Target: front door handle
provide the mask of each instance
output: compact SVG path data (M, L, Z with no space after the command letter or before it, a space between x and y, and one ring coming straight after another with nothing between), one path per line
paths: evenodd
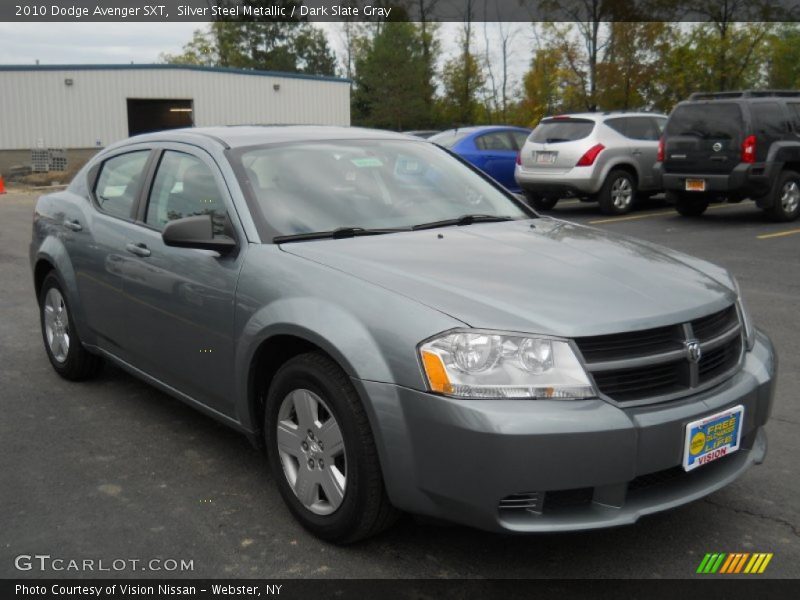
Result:
M67 220L64 222L64 226L69 229L76 232L82 230L82 226L76 218L71 220Z
M149 249L144 243L128 243L126 246L126 250L131 253L138 256L143 257L148 257L151 255L151 251Z

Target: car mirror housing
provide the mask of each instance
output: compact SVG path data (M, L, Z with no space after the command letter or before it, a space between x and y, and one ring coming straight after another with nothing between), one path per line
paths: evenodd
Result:
M222 254L233 250L236 246L236 241L228 236L215 236L213 232L212 219L210 215L199 215L174 220L167 223L162 233L162 238L166 246L212 250Z

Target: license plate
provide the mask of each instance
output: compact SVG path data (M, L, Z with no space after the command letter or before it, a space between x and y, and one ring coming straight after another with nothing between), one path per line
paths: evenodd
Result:
M683 467L687 472L738 451L740 446L744 408L742 404L727 410L690 423L686 427Z
M545 151L541 152L535 152L535 162L538 164L554 164L557 156L557 152L548 152Z
M685 183L685 190L687 191L704 192L706 188L706 183L704 179L687 179Z

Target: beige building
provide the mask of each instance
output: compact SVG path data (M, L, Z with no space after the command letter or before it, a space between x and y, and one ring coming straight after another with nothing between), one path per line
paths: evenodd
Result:
M181 65L151 64L133 65L0 65L0 173L6 174L15 165L30 166L32 149L65 149L70 168L84 161L100 148L131 135L176 127L246 124L321 124L350 125L350 85L347 79L299 74Z

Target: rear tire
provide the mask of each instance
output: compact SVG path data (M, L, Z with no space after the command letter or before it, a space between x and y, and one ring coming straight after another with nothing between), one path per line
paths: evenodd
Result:
M537 211L547 211L551 210L555 207L559 200L558 198L542 196L528 191L523 192L528 203Z
M635 199L637 186L635 177L625 170L621 169L615 169L610 172L605 181L598 196L599 205L602 213L610 215L619 215L628 213L632 208Z
M704 197L691 196L682 194L675 192L668 192L666 196L668 202L674 203L676 211L682 216L687 217L699 217L705 212L709 205L709 200Z
M800 215L800 174L794 171L784 171L779 175L772 192L772 196L770 206L765 209L767 216L774 221L783 222L795 221Z
M74 320L61 285L55 273L51 272L44 279L39 295L40 321L44 345L49 360L55 371L63 378L74 381L84 380L94 376L102 365L102 360L85 349L74 325Z
M366 413L349 378L336 363L319 351L296 356L281 367L271 383L266 402L264 432L267 451L272 473L283 499L294 516L306 529L323 540L339 544L351 543L376 535L393 524L399 513L390 503L386 493L374 440Z

